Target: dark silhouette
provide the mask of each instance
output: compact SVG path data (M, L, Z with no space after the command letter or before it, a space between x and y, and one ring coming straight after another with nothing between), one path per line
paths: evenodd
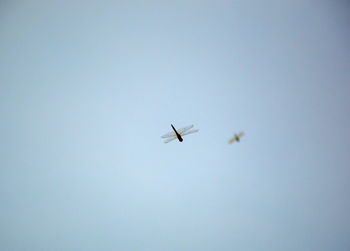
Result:
M181 136L176 130L172 124L171 125L172 128L176 134L177 137L180 142L184 141L183 140Z

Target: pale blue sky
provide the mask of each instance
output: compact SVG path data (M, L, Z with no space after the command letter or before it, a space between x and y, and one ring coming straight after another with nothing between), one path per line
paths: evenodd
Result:
M271 251L350 250L350 119L350 59L349 4L343 1L50 1L1 1L0 9L0 250L210 250ZM164 144L160 136L171 130L170 123L178 127L194 124L199 133L184 137L184 142ZM228 145L227 140L241 129L247 134L239 144Z

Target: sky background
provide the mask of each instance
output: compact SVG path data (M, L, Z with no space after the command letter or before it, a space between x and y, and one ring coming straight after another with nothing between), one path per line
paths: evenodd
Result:
M311 251L350 251L350 97L350 4L346 1L274 1L81 1L11 1L1 0L0 8L0 250L140 250L159 251L172 250ZM160 136L171 131L171 122L177 128L191 124L201 131L184 137L184 141L164 144ZM227 140L241 129L247 133L241 142L228 145Z

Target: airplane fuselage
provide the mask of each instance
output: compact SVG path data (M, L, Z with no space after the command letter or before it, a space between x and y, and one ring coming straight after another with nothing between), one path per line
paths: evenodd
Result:
M171 125L172 128L176 134L177 137L180 142L184 141L183 140L181 136L176 130L172 124Z

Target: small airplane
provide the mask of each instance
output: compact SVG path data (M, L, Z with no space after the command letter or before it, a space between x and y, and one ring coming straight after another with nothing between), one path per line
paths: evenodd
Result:
M239 142L240 142L240 138L246 134L242 131L243 132L237 133L239 134L234 134L234 136L230 139L229 139L228 143L231 144L236 141Z
M173 130L173 132L170 132L160 137L165 138L166 138L164 142L164 143L168 143L173 140L176 139L178 139L181 143L183 140L183 138L182 137L186 135L198 132L200 130L189 130L194 127L192 126L194 125L190 125L177 130L175 128L171 123L171 126Z

